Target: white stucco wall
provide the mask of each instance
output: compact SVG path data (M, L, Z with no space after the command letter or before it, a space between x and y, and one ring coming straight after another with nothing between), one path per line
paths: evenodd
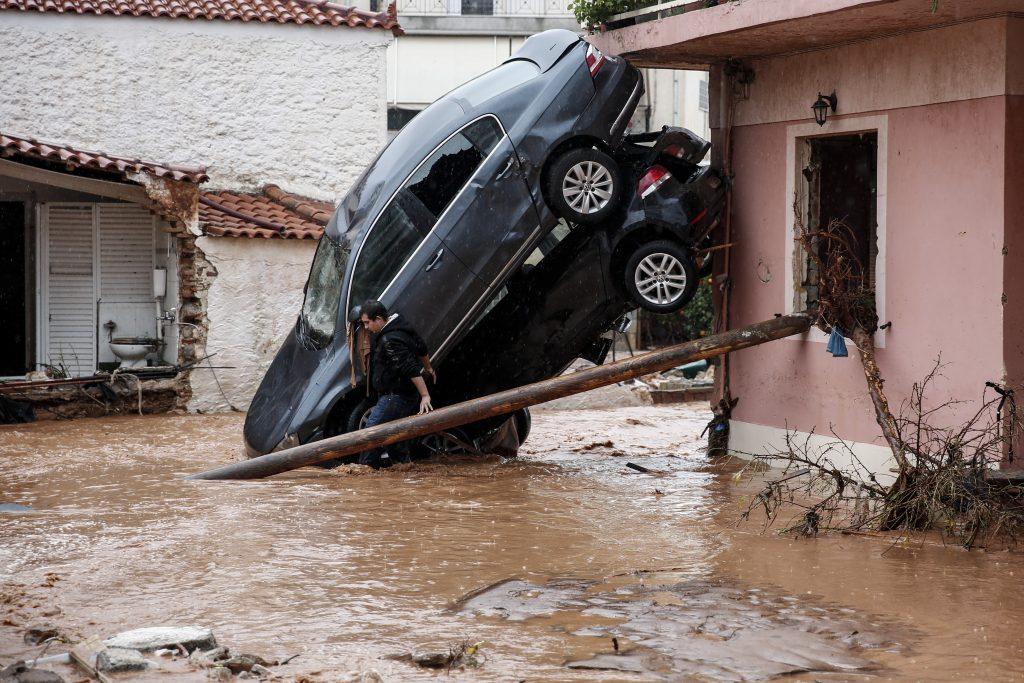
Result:
M62 16L51 13L1 11L0 20L0 82L0 131L69 143L86 148L167 162L200 163L210 167L210 188L256 189L264 183L277 183L290 191L324 199L338 198L379 150L386 138L386 48L392 33L381 29L113 16Z
M706 139L711 139L707 112L699 109L699 95L700 81L707 78L706 72L665 69L644 69L646 94L643 103L649 103L651 107L651 129L656 130L665 125L688 128Z
M294 324L302 303L303 289L316 245L313 240L292 240L202 237L196 243L217 271L208 293L207 304L209 330L205 354L216 353L209 361L215 366L233 366L233 369L196 369L191 372L192 397L188 405L190 411L210 412L246 408L277 351Z

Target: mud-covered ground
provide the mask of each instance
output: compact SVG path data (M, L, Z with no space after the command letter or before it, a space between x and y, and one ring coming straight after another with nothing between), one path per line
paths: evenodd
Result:
M709 416L702 405L535 412L533 433L520 459L417 463L383 472L305 470L258 482L183 482L181 476L241 458L239 415L130 417L0 427L0 504L18 504L31 510L0 512L0 666L42 650L24 641L27 630L54 628L71 641L138 627L193 624L212 627L222 645L271 660L300 655L274 671L286 680L340 681L377 671L383 679L550 680L1020 680L1024 666L1024 562L1019 554L966 552L925 540L894 546L889 541L860 537L782 538L754 523L736 524L753 484L734 480L730 466L708 467L699 434ZM444 649L462 643L478 644L475 667L431 672L408 662L409 653ZM205 672L168 659L135 680L206 680ZM629 461L655 471L641 474L624 466ZM82 679L69 668L56 667L69 681Z

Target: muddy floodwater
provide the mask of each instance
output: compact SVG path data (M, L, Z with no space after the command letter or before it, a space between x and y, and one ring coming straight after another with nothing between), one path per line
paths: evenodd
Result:
M184 482L182 476L240 458L240 415L127 417L0 427L0 666L41 651L23 639L30 628L52 627L73 639L103 637L138 626L195 625L211 627L222 645L272 659L299 656L273 670L285 680L342 681L376 670L384 680L769 680L1020 680L1024 674L1024 562L1019 554L967 552L926 539L905 544L860 537L787 538L737 520L753 487L732 477L733 467L708 467L699 433L710 416L702 405L593 411L537 411L531 436L521 458L425 462L381 472L303 470L256 482ZM479 643L477 667L436 671L419 668L402 656L464 642ZM134 678L149 680L206 680L205 673L166 664ZM654 471L642 474L625 467L628 461Z

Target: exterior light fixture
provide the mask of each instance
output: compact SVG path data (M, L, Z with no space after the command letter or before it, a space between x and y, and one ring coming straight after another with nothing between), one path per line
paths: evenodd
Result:
M834 113L837 106L837 97L834 90L829 96L824 96L819 92L816 102L812 104L812 109L816 123L820 126L823 126L827 120L829 109Z

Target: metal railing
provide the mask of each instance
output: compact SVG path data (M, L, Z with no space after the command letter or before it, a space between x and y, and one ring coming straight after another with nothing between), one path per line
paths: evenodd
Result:
M467 16L489 16L508 17L531 16L539 17L550 16L566 17L572 15L568 8L570 0L397 0L398 16L435 16L444 15ZM383 0L376 4L384 4Z
M679 14L708 8L718 5L720 0L707 1L709 0L637 0L633 3L625 2L622 6L632 8L616 14L606 22L607 28L617 28L638 23L665 18Z

